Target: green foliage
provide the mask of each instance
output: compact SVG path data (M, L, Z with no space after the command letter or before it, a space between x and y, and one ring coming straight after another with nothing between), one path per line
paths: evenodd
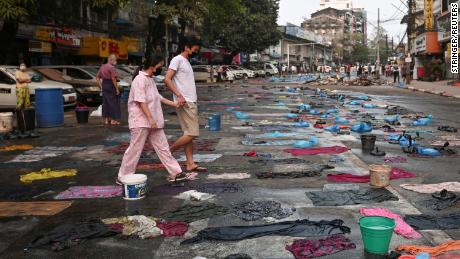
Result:
M115 7L123 7L130 3L132 1L128 0L91 0L91 5L96 8Z
M183 20L186 24L193 25L200 24L203 18L207 12L207 8L208 0L195 1L189 0L159 0L154 3L153 9L153 13L158 16L162 16L165 17L165 22L171 24L175 18Z
M357 44L353 46L353 50L351 56L351 62L363 62L367 61L369 54L369 47L368 49L367 45L361 44Z
M23 18L29 16L30 12L30 8L31 8L36 4L36 0L0 0L0 19L4 20L15 21L21 20Z

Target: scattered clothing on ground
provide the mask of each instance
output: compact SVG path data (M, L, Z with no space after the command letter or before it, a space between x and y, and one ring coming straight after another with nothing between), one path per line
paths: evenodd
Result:
M77 175L77 170L75 169L65 169L53 170L49 168L44 168L39 171L35 172L31 172L25 175L21 175L20 177L20 181L26 183L30 183L37 180L41 180L53 178L68 177Z
M66 223L55 228L51 231L37 237L29 244L27 248L47 248L56 251L60 251L75 246L88 239L108 237L121 233L112 229L99 220L90 220L74 223Z
M165 213L159 217L166 220L172 220L183 221L188 223L203 219L212 217L216 217L220 215L224 215L230 213L230 211L228 208L211 203L203 203L195 205L187 204L176 210Z
M370 181L370 175L356 175L344 173L339 173L341 174L328 174L327 177L328 181L335 182L347 182L362 183L366 183ZM413 178L417 175L411 172L410 172L403 169L393 167L391 170L390 175L390 180L398 179L403 178Z
M256 172L256 174L257 178L261 179L272 178L292 178L311 177L320 176L323 170L331 169L335 168L333 166L325 165L312 164L310 169L308 170L306 169L302 171L284 172Z
M304 237L329 236L329 235L350 233L350 228L343 225L343 221L338 219L330 221L325 220L317 221L312 221L306 219L302 220L292 221L287 221L269 224L246 226L232 226L222 227L206 228L198 232L196 236L190 239L185 240L180 244L193 244L209 240L235 241L272 235L281 236Z
M110 218L102 220L102 222L108 225L114 225L119 224L123 225L122 234L126 236L133 236L138 237L142 239L154 238L162 235L162 230L158 227L156 222L154 218L141 215L134 215L136 216L131 216L115 218Z
M188 230L189 225L187 223L180 221L157 221L157 227L162 230L163 234L162 235L166 237L177 236L183 236Z
M359 210L362 215L369 216L380 216L388 218L394 219L396 223L396 227L394 228L394 232L405 237L409 239L417 239L422 237L422 235L414 230L410 225L409 225L398 215L385 208L360 208Z
M283 219L289 217L297 209L293 208L282 208L280 203L275 201L249 201L251 202L246 202L234 205L233 208L235 210L235 214L240 218L246 221L252 221L259 220L265 218L269 218L267 217L278 219Z
M346 152L349 150L347 147L337 146L333 146L329 147L321 147L315 148L295 149L289 149L283 150L286 152L291 154L295 156L306 155L328 154L338 154Z
M405 163L407 162L407 158L405 157L400 156L396 156L394 157L384 157L384 162L387 163Z
M56 157L71 152L83 150L86 148L84 147L67 147L47 146L42 147L36 147L30 150L25 151L23 154L17 156L7 163L18 163L35 162L43 160L43 159Z
M54 199L79 199L100 198L108 198L121 196L123 193L123 187L115 185L109 185L107 186L75 186L71 187L65 191L58 194Z
M454 214L450 214L444 215L440 214L428 215L424 214L418 215L407 215L404 217L405 221L415 229L418 230L435 229L439 230L456 229L460 229L460 216L459 212Z
M286 250L290 251L296 259L306 259L334 254L344 250L355 249L356 245L349 239L342 235L339 234L337 235L330 236L323 239L315 240L304 239L300 240L296 240L290 245L286 245Z
M456 205L460 203L460 193L456 193L450 192L444 189L444 190L432 194L432 199L420 201L419 204L423 205L434 210L443 210Z
M326 192L320 191L306 192L306 194L312 201L315 206L338 206L347 205L362 204L377 203L387 201L396 201L399 199L385 188L368 188L364 189L345 191L334 191Z
M232 254L225 257L223 258L226 259L252 259L252 257L246 254L240 253L236 254Z
M262 140L258 141L255 141L251 139L244 139L243 141L242 139L242 144L248 146L284 146L293 145L298 140L287 140L269 141Z
M209 183L193 183L191 187L192 188L205 193L211 193L215 194L220 193L234 193L243 192L243 189L241 185L237 183L233 182L223 182L211 183L207 182Z
M54 215L59 213L67 208L71 206L72 202L70 201L41 201L39 202L0 202L0 217L26 216L43 216Z
M183 192L173 197L176 198L177 198L185 200L199 201L203 201L208 200L216 196L212 194L199 192L195 190L191 190L189 191Z
M460 192L460 182L442 182L444 183L430 184L401 184L400 187L409 190L421 193L433 193L438 192L442 190L446 190L452 192Z
M209 174L207 177L207 179L246 179L251 177L251 175L247 173L225 173L221 174Z
M219 158L222 157L222 154L194 154L193 156L193 160L198 163L208 163L213 162ZM177 160L178 162L182 162L186 161L186 159L185 155L183 155L178 159Z
M428 246L406 245L400 245L395 249L398 251L403 251L409 253L413 255L416 255L423 252L427 252L428 253L432 256L437 256L441 254L445 253L449 251L460 250L460 240L451 240L434 247Z
M10 146L0 147L0 151L19 151L30 150L34 148L32 145L12 145Z

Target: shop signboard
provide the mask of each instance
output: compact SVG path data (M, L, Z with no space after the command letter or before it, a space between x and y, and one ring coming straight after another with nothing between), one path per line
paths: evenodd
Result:
M424 0L425 6L424 10L425 22L425 30L428 31L433 30L434 28L433 23L434 25L433 18L433 0Z
M127 59L128 57L128 53L127 48L125 43L113 39L107 38L100 38L99 43L99 56L102 57L107 57L111 54L116 54L119 59Z
M29 52L47 53L51 53L52 51L52 44L48 42L37 41L33 40L29 40Z
M422 35L417 36L415 40L415 52L416 54L422 52L424 52L426 49L426 35L424 34L420 34Z
M60 28L45 26L36 26L35 32L34 39L41 41L49 42L53 42L60 45L71 47L80 47L80 37L74 33L73 29L67 28Z

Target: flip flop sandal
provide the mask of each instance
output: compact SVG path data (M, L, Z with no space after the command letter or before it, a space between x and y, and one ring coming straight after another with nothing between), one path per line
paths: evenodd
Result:
M197 165L196 167L190 170L187 170L187 173L196 172L207 172L207 169L203 167Z
M115 179L115 181L117 185L121 185L122 187L123 184L117 176Z
M372 154L370 155L377 156L385 156L386 154L385 152L380 150L377 148L369 154Z
M173 182L173 183L181 181L187 180L187 174L183 172L181 173L180 173L174 176L174 178L170 178L170 177L167 178L169 182Z

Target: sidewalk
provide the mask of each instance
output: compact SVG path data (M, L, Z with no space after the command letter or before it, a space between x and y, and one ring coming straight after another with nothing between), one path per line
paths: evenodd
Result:
M423 92L444 96L449 97L460 98L460 87L459 87L454 86L446 84L450 81L446 80L433 82L428 82L413 80L410 85L407 85L407 89L415 91Z

